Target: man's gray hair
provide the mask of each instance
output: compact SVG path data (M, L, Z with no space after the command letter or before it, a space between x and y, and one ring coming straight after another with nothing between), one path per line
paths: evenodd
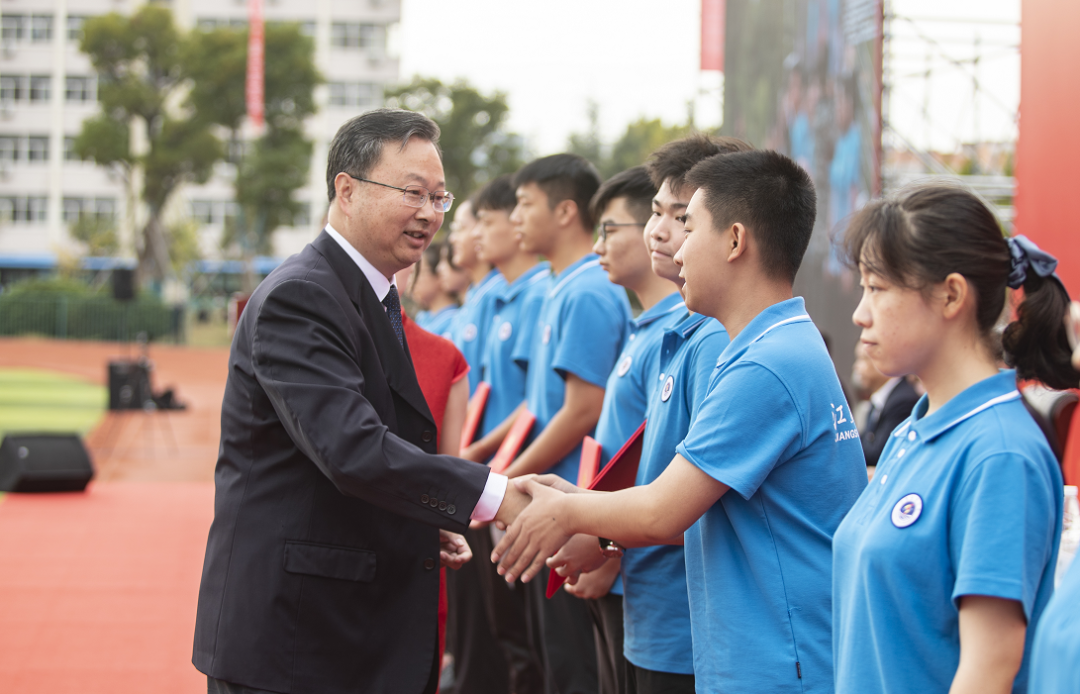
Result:
M329 148L327 170L328 199L332 202L336 194L334 181L337 175L343 172L359 178L366 178L372 169L380 160L384 145L391 142L399 143L399 151L404 149L413 136L432 142L438 150L439 127L434 121L420 113L398 109L376 109L352 118L338 130Z

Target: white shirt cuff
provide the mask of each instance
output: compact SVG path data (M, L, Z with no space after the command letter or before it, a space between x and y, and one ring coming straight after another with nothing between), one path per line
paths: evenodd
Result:
M500 507L505 495L508 479L505 475L492 472L488 477L483 492L470 517L473 520L484 522L490 521L494 519Z

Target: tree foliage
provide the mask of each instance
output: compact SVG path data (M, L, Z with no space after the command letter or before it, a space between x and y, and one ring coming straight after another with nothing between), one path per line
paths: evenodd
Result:
M226 230L225 246L236 244L246 258L272 251L272 233L280 226L291 223L303 206L292 197L308 180L312 143L303 134L303 121L315 112L314 87L322 81L315 64L313 44L296 23L269 24L265 27L264 112L266 126L262 135L251 142L242 142L241 131L246 114L245 93L248 31L244 29L221 28L193 33L184 55L184 63L193 83L187 101L199 117L228 131L231 159L236 168L234 196L241 212Z
M599 112L596 103L588 104L589 129L583 133L572 133L567 140L567 151L581 155L596 165L602 177L606 179L615 174L646 162L650 154L664 144L686 136L696 130L690 117L685 124L667 125L660 119L641 118L628 124L622 135L610 144L604 143L599 131Z
M129 17L112 13L88 19L84 25L81 46L98 75L100 113L84 122L82 130L75 143L75 148L80 157L117 170L130 183L137 167L143 170L143 187L139 192L150 212L138 247L140 280L162 279L171 274L167 235L161 216L170 195L184 182L204 182L210 178L213 165L222 155L222 146L206 124L183 113L171 113L168 104L177 96L185 81L182 59L185 38L178 32L169 9L153 5L145 5ZM146 130L145 151L133 151L131 127L137 124Z
M386 90L386 106L396 108L403 108L423 113L434 120L441 129L440 145L442 150L447 189L462 200L497 175L514 172L523 164L524 146L520 137L505 130L509 107L504 93L497 91L486 96L463 79L448 85L435 78L414 77L409 84Z

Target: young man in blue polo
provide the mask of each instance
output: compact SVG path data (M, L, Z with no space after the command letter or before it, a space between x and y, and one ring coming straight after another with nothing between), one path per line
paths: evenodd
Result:
M470 367L468 378L470 394L474 393L481 377L481 359L492 317L492 309L495 291L506 285L502 275L488 263L478 257L472 233L478 221L473 198L462 203L455 214L447 239L450 247L450 257L454 266L463 270L469 275L470 283L463 302L450 324L451 339L462 353Z
M509 217L516 204L516 194L509 175L503 175L491 181L472 198L478 223L472 228L470 237L480 261L492 265L505 281L492 291L492 316L481 356L481 379L491 388L477 434L477 441L463 451L462 457L485 464L492 456L506 434L497 430L524 402L530 336L550 281L550 271L547 262L539 262L536 254L522 250ZM486 561L477 562L484 591L486 613L509 667L510 691L516 694L542 694L544 686L538 636L530 634L525 616L523 586L509 587L495 574L495 567ZM468 539L475 556L487 557L493 546L489 527L469 533ZM487 653L488 661L496 655Z
M657 369L660 343L665 328L670 327L686 310L675 284L653 273L648 251L643 241L643 231L651 216L651 204L656 190L644 166L639 166L616 175L603 183L591 202L592 217L598 220L598 237L593 249L611 282L633 292L643 310L632 322L629 337L607 380L603 406L594 437L601 446L601 467L608 462L645 420L646 406L659 381ZM600 694L622 694L626 689L626 665L623 655L623 594L619 560L612 560L597 570L581 576L566 592L585 599L593 618L596 643ZM585 545L595 553L600 549L596 538L583 538Z
M706 394L669 466L650 484L610 494L578 493L557 479L521 481L534 499L494 552L507 579L533 577L540 573L546 557L575 533L591 533L630 547L684 542L697 692L832 692L831 537L867 481L862 451L834 366L801 298L793 297L792 283L812 233L816 199L810 178L796 163L779 153L750 151L710 157L693 168L686 181L696 190L686 211L684 244L676 256L685 281L684 294L688 308L720 320L732 338L712 373Z
M592 434L601 412L607 378L615 366L629 329L630 309L625 290L611 283L593 252L593 222L588 205L601 183L595 168L580 155L560 154L537 159L524 167L513 177L518 201L511 218L518 231L521 248L549 259L553 277L542 304L531 345L526 386L526 407L536 418L531 442L504 472L511 478L532 473L550 472L576 482L583 438ZM540 626L548 689L563 694L597 691L597 676L591 618L583 602L561 591L548 601L541 581L527 591L527 609Z

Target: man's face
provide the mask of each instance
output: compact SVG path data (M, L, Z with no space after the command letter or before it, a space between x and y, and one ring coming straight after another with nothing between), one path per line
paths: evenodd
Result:
M342 197L343 187L338 188L339 199L335 200L345 217L344 235L373 266L389 278L398 271L417 262L442 224L444 213L435 211L430 198L420 209L404 205L402 191L349 178L347 196ZM443 190L445 185L442 163L435 145L427 140L415 137L401 150L395 142L384 145L380 159L365 178L401 188L410 185L419 185L431 191Z
M470 201L464 201L455 212L454 219L450 226L450 231L448 238L452 251L452 261L455 266L464 270L471 270L477 264L477 259L474 242L472 240L472 231L477 222Z
M509 218L516 231L521 249L527 252L542 255L549 255L556 240L556 222L554 213L549 204L549 197L536 183L530 182L518 187L516 193L517 203Z
M718 231L713 226L713 219L703 202L703 192L699 189L692 197L686 209L684 239L680 249L675 255L674 262L681 267L680 274L684 281L683 294L688 309L700 314L718 318L725 292L725 282L729 244L725 241L731 237L730 230Z
M616 198L607 205L601 216L601 224L607 223L620 226L609 226L606 235L600 234L592 249L600 258L600 265L606 271L611 282L633 289L641 285L642 281L652 273L650 257L639 230L642 226L627 208L626 198Z
M686 212L688 200L693 191L672 191L669 180L665 180L660 187L653 201L652 214L644 230L645 243L649 251L653 273L682 287L683 281L680 276L680 268L674 263L674 256L682 246L684 237L683 216Z
M473 233L476 243L477 254L480 259L497 267L511 260L520 251L517 230L510 220L510 212L503 210L479 210L478 215L478 222L473 229Z

